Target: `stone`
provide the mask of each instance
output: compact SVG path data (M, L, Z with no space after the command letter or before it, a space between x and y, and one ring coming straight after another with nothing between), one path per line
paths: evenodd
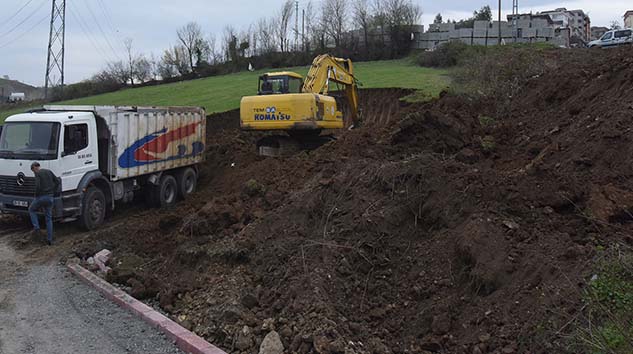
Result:
M479 159L479 157L476 152L468 148L463 148L455 157L456 160L463 163L470 164L476 163Z
M449 332L451 327L451 320L448 314L446 313L441 313L441 314L434 316L432 322L431 327L434 333L440 335L445 334Z
M275 329L275 323L274 319L270 318L268 318L264 320L262 324L262 329L265 331L274 331Z
M110 260L112 253L112 252L106 249L104 249L96 254L93 258L94 259L94 263L98 266L99 270L106 274L110 272L111 268L107 266L107 265Z
M235 324L241 317L239 313L235 309L229 308L231 309L226 309L222 314L222 320L228 324Z
M259 354L283 354L284 347L279 334L274 331L272 331L267 334L262 342L259 350Z
M290 338L293 336L293 332L291 328L287 325L286 325L281 328L280 332L279 332L282 337L286 338Z
M240 300L241 304L245 306L246 308L251 309L259 306L259 302L257 298L254 295L250 294L245 294Z
M246 351L251 348L254 344L253 337L251 333L251 331L249 327L245 326L237 335L235 343L235 347L239 350L242 351Z
M313 345L315 349L316 352L320 354L328 354L329 352L328 347L329 342L327 338L323 336L315 336L313 340Z

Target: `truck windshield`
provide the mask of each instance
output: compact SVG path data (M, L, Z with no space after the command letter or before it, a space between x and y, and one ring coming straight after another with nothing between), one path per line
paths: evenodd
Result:
M49 160L57 159L60 123L38 122L16 122L14 123L6 123L3 127L0 137L0 158L10 159Z

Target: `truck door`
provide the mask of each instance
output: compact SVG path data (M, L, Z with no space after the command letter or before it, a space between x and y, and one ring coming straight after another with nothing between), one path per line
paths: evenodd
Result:
M96 132L95 121L78 121L64 124L62 162L61 160L62 171L61 175L62 181L63 191L76 190L83 176L88 172L93 171L98 169L98 158Z

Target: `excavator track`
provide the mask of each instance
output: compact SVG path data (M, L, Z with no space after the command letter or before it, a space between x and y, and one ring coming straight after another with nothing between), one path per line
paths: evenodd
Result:
M257 143L257 151L260 156L275 157L285 157L294 155L304 151L309 151L314 150L325 144L335 140L335 137L331 135L296 135L292 136L288 135L273 135L260 139Z

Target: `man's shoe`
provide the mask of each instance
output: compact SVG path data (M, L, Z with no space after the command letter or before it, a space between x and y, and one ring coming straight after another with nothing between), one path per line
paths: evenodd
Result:
M53 245L53 241L47 240L46 241L46 242L48 246L52 246Z

